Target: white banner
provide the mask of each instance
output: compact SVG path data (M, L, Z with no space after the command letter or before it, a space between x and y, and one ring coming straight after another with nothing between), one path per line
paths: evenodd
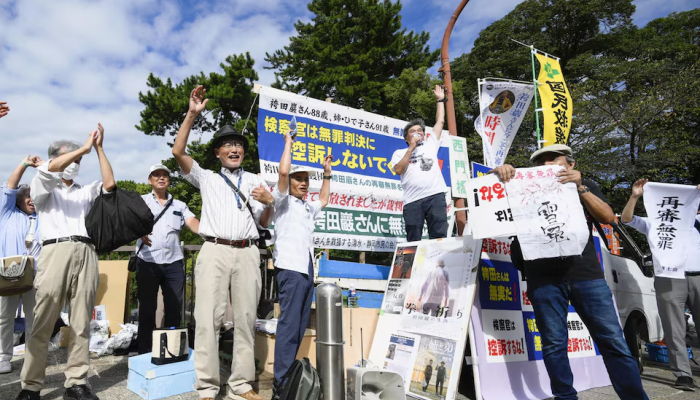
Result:
M469 192L467 191L466 186L471 176L468 156L466 138L451 135L443 138L443 142L449 141L450 145L449 150L449 154L451 170L451 177L452 197L461 198L466 198Z
M469 218L473 236L477 239L491 238L515 235L516 230L514 225L512 212L509 204L505 186L495 174L489 174L470 180L467 184L467 201L469 212Z
M482 138L485 162L487 166L494 168L503 164L516 134L533 97L533 85L528 84L500 81L480 81L480 115L475 122L475 128Z
M512 212L517 234L525 260L581 255L588 241L590 234L575 183L560 184L556 174L564 168L560 166L543 166L541 167L516 169L515 177L505 184Z
M408 395L428 400L455 399L466 341L468 324L475 293L475 285L481 242L468 236L399 244L393 262L369 358L373 364L403 374ZM444 387L444 391L437 389L436 384Z
M651 225L649 231L648 240L656 269L656 276L681 279L685 278L684 268L687 258L690 234L694 228L695 218L700 202L700 191L694 186L648 182L644 187L644 205Z

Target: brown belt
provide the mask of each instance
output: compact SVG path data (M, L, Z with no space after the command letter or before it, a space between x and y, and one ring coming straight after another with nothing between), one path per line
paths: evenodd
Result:
M255 241L249 239L235 240L230 240L208 237L204 240L212 243L224 245L236 248L246 248L255 245Z

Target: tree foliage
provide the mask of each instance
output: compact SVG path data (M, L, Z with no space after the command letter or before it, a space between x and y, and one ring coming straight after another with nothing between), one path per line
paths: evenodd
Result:
M312 0L307 7L314 15L310 23L296 22L295 27L298 35L289 39L291 44L266 56L278 79L277 86L285 90L319 99L332 98L333 102L386 115L387 108L390 104L382 91L386 83L399 76L407 68L429 67L438 60L438 50L432 52L427 44L430 34L423 32L417 34L402 27L400 12L402 6L399 1L393 3L388 0Z

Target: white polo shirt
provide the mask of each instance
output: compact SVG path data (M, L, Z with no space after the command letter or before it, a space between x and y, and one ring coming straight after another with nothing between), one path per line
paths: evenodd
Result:
M688 243L688 249L686 249L686 262L684 268L686 272L700 272L700 233L693 227L690 232L691 238ZM633 220L625 225L630 226L638 231L648 237L648 235L651 225L646 217L633 216ZM653 256L653 260L656 265L657 259ZM696 216L696 220L700 221L700 216Z
M434 134L426 134L423 143L415 148L410 157L409 163L405 171L401 176L401 183L404 193L404 205L414 202L439 193L446 193L447 187L442 176L437 155L440 147L440 143L436 138ZM392 169L404 156L409 148L395 150L391 160Z
M314 257L314 248L312 238L315 227L315 219L319 216L322 206L320 201L305 202L287 193L281 193L276 185L272 192L275 202L274 227L275 231L275 242L273 254L274 264L277 268L290 270L307 274L310 257Z

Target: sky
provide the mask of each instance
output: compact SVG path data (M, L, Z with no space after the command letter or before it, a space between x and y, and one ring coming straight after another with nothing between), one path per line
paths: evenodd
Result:
M178 82L189 75L221 71L219 65L227 55L250 52L255 61L261 84L270 85L274 80L274 71L263 69L265 55L283 47L296 32L293 25L297 21L308 22L313 17L306 7L308 0L170 0L86 0L38 1L0 0L0 101L7 101L11 112L0 120L0 181L4 181L27 154L38 155L45 159L49 145L53 140L66 139L83 143L99 121L105 128L104 148L118 180L146 181L150 166L170 157L170 149L166 143L174 138L147 136L136 129L143 106L138 100L138 93L147 91L146 80L149 73ZM450 55L452 59L470 50L479 32L514 9L523 0L471 0L460 17L451 36ZM430 32L430 49L439 48L445 28L459 0L403 0L402 25L409 30ZM685 11L693 8L694 0L637 0L634 21L639 26L673 11ZM76 181L85 183L101 179L95 151L83 158L80 174ZM21 182L28 182L36 172L29 170ZM211 139L211 132L202 138Z

